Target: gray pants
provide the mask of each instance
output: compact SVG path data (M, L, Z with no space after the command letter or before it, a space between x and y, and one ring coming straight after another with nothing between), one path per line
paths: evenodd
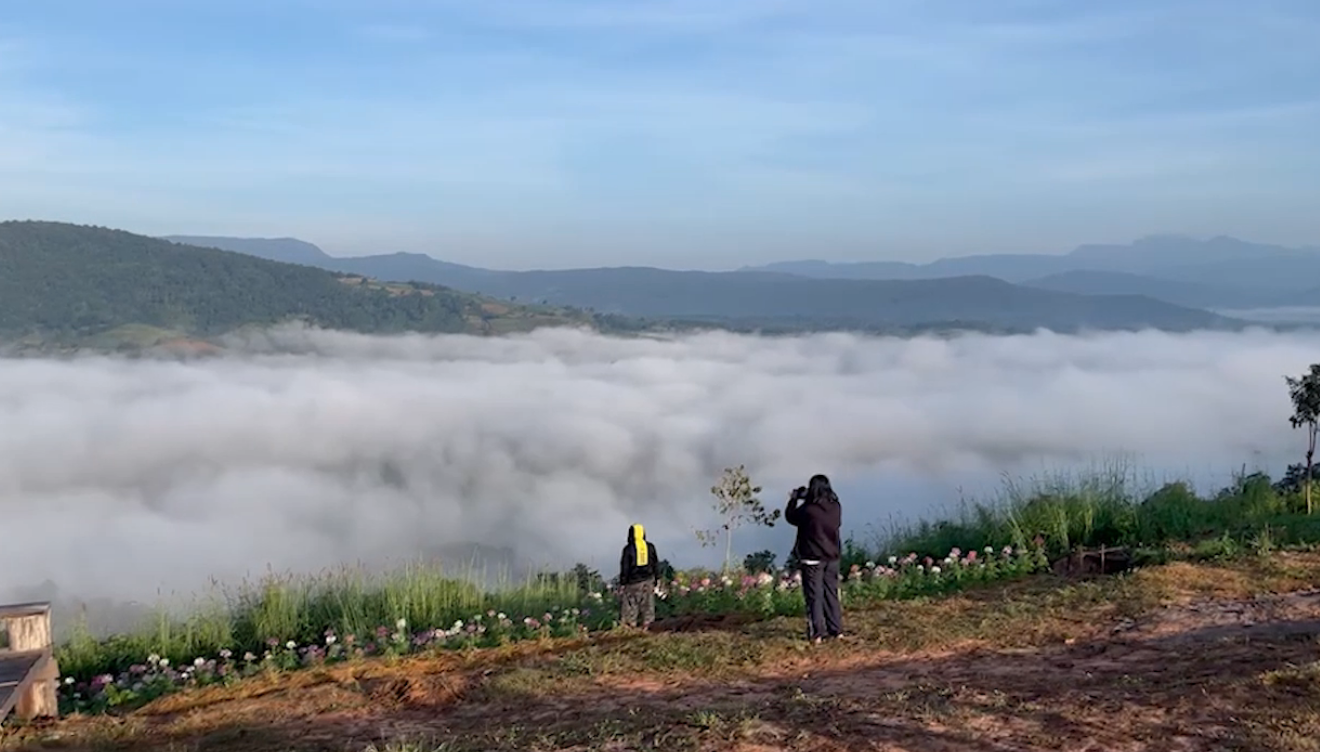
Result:
M644 628L655 621L654 594L655 584L652 580L623 586L620 596L620 623L627 626L638 626L639 617Z

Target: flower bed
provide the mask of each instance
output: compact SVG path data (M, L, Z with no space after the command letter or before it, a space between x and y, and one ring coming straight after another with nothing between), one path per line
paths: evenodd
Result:
M108 670L81 677L69 676L62 679L60 697L63 712L101 713L113 708L137 705L182 688L231 683L260 674L390 655L396 656L441 650L494 647L519 641L576 636L611 628L617 620L617 602L611 593L591 592L571 596L572 603L532 614L511 614L491 608L456 619L445 626L411 624L405 617L363 633L340 633L328 628L313 642L267 637L259 650L221 649L178 666L157 651L118 671ZM886 564L853 565L845 574L840 588L845 608L859 608L878 601L940 595L980 584L1028 575L1048 566L1043 549L1026 552L988 548L978 553L953 550L943 560L919 559L914 553L902 558L891 557ZM749 613L765 618L802 615L804 609L798 572L781 571L731 577L708 573L682 574L658 588L657 617L697 614ZM106 666L115 664L114 650L106 647L103 655L89 660Z

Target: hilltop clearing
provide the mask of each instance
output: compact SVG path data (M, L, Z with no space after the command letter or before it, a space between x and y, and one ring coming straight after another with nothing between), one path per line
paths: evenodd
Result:
M10 731L0 749L141 750L550 750L693 749L716 750L1310 750L1320 729L1320 673L1314 637L1320 632L1320 593L1311 587L1320 573L1320 554L1286 553L1219 563L1175 563L1093 581L1066 581L1051 574L944 598L887 603L847 615L854 641L810 649L798 639L799 619L743 624L723 619L670 621L655 635L621 634L527 643L505 648L346 664L170 695L123 717L70 718L52 726Z

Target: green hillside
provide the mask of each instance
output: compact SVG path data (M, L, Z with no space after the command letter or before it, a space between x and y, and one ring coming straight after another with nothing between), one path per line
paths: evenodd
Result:
M173 338L209 338L248 325L264 325L297 319L323 327L367 333L424 332L495 334L527 330L544 325L595 324L594 318L580 311L520 306L430 284L392 284L215 249L191 247L111 229L49 222L12 221L0 223L0 340L99 347L145 347Z

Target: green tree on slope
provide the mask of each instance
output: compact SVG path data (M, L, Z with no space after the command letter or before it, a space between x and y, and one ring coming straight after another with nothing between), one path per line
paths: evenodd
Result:
M1311 514L1313 510L1311 485L1313 461L1317 443L1317 436L1320 431L1320 364L1312 364L1308 372L1299 378L1285 376L1294 410L1293 414L1289 419L1293 429L1306 428L1308 442L1305 457L1305 472L1303 484L1307 513Z

